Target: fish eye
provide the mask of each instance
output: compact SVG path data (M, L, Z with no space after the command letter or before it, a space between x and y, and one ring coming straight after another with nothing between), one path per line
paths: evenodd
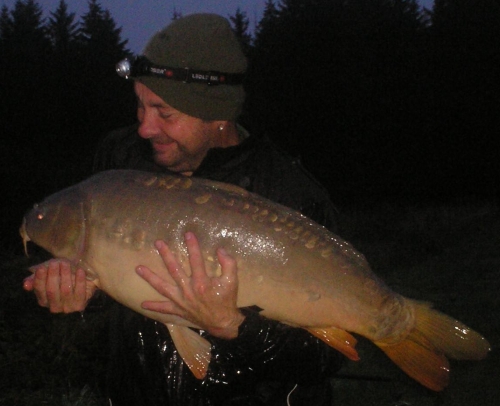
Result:
M36 212L36 217L38 220L42 220L44 218L46 213L45 213L44 209L39 206L39 204L34 204L34 207L33 207Z

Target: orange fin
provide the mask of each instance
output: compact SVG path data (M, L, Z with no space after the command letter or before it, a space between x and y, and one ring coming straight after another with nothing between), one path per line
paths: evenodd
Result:
M344 330L334 327L330 327L325 329L321 328L304 328L316 337L320 339L343 354L348 358L354 361L358 361L360 359L358 354L355 348L357 341L353 336Z
M406 339L396 344L389 345L379 342L374 342L390 359L409 376L428 388L435 391L441 391L448 385L449 379L449 362L442 352L434 349L432 344L424 336L413 330Z
M211 344L196 332L187 327L179 326L170 324L166 324L175 346L185 363L189 368L195 377L202 380L206 375L211 356Z
M386 354L393 361L408 375L428 388L435 391L441 391L447 386L449 379L449 363L447 357L458 359L478 360L484 358L490 350L490 345L483 337L460 322L449 317L431 308L429 304L414 301L415 309L415 327L405 339L395 344L391 344L383 341L375 342Z
M489 342L482 336L459 321L448 316L433 309L427 304L415 302L416 308L416 328L429 339L435 347L451 358L461 360L480 360L486 357L491 348Z

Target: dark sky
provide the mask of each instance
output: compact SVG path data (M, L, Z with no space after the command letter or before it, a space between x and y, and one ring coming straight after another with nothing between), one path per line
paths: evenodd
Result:
M118 26L122 28L122 39L129 39L128 46L134 53L139 53L153 34L168 24L171 20L174 10L185 15L200 12L212 12L227 17L235 14L238 7L247 14L252 28L262 15L265 0L218 0L214 1L208 0L100 0L99 2L104 9L108 9ZM78 18L88 10L88 0L65 0L70 12L74 12ZM60 0L38 0L37 3L42 7L46 16L57 9ZM1 6L6 5L11 9L17 0L0 0Z
M157 31L167 25L171 20L174 10L184 15L199 12L212 12L227 17L235 14L238 7L245 12L250 21L251 30L262 16L265 0L218 0L214 1L204 0L100 0L101 7L109 10L117 25L122 28L122 38L130 40L126 46L135 53L140 53L149 38ZM78 18L88 10L88 2L84 0L66 0L70 12L74 12ZM46 16L57 9L60 0L38 0L37 2L44 10ZM16 0L0 0L0 5L6 5L11 10ZM420 4L428 8L432 8L433 0L419 0Z

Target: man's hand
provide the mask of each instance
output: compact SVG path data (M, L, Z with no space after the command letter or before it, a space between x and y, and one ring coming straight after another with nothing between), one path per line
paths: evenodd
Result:
M230 339L238 336L238 328L245 318L236 305L237 301L238 286L236 261L221 248L216 251L222 271L220 277L210 277L207 273L198 241L193 233L186 233L185 237L191 270L190 276L183 270L165 242L158 240L155 244L170 274L175 282L175 286L162 279L145 266L137 266L137 273L141 276L156 290L169 300L163 301L146 301L142 303L143 308L161 313L177 315L195 324L215 337Z
M40 306L49 308L52 313L70 313L84 310L88 301L92 296L97 288L93 282L87 280L85 273L82 269L78 269L73 275L69 261L62 259L52 259L52 260L36 265L31 268L34 274L24 279L23 288L27 291L34 291Z

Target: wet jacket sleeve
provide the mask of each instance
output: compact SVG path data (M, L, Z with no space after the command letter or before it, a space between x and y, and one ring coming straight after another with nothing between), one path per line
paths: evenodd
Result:
M304 329L291 327L276 321L268 319L252 311L247 311L245 320L240 327L238 337L232 340L225 340L208 337L212 344L212 359L208 373L208 381L231 383L242 379L247 379L249 375L255 375L262 379L286 382L294 382L302 385L315 384L321 382L326 378L335 374L342 364L342 355L314 337Z

